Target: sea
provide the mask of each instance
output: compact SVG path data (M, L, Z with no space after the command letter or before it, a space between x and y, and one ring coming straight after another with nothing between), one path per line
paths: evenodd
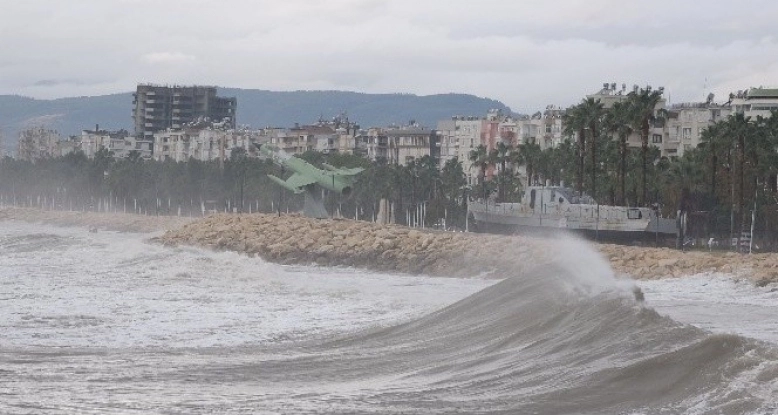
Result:
M358 269L278 265L241 254L188 247L166 247L148 240L153 234L119 233L9 221L0 222L0 414L640 414L778 414L778 291L775 286L757 287L726 275L711 274L642 282L616 277L605 262L586 242L571 240L560 243L559 261L516 269L497 269L488 277L454 278L377 273Z

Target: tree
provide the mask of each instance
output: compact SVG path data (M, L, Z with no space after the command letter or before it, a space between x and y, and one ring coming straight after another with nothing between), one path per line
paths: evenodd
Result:
M530 139L526 142L519 145L519 151L514 154L514 161L519 165L525 166L527 177L527 186L531 186L536 183L537 169L536 169L540 163L541 156L542 152L539 145L535 141L534 139Z
M631 106L624 102L616 102L607 113L605 119L605 124L607 131L616 135L618 139L619 161L618 177L619 185L619 197L616 204L622 205L626 205L626 179L627 169L626 164L628 151L627 140L632 131L632 119L634 118L631 113Z
M648 156L648 138L651 126L656 122L663 121L664 116L663 111L657 110L657 107L662 100L662 90L652 90L649 86L645 89L641 89L631 92L627 96L627 104L631 107L629 112L632 114L632 124L634 129L640 131L641 137L641 158L642 164L641 189L641 198L640 203L644 206L648 205L647 194Z
M249 165L248 154L244 148L240 147L234 147L231 151L229 161L229 170L232 175L232 179L237 186L239 195L238 198L239 203L234 203L239 206L238 209L241 213L244 208L244 193Z
M91 196L97 196L102 189L106 176L108 176L110 169L114 162L113 152L104 147L100 147L96 152L94 157L91 161L90 176L92 186L91 191Z
M590 141L591 163L591 196L597 198L597 188L596 184L597 170L597 154L598 150L597 146L597 142L599 138L600 127L602 123L602 119L605 113L603 105L599 99L587 98L579 105L585 122L586 128L591 135Z
M584 186L583 183L584 179L585 159L586 144L585 131L588 123L585 110L582 104L578 104L567 109L563 117L564 133L569 136L573 136L577 134L578 138L576 152L578 159L578 169L576 177L576 189L580 195L582 195Z
M494 151L494 160L500 165L500 169L498 172L498 201L503 202L506 198L507 172L507 164L510 160L510 154L512 150L511 146L501 141L498 142Z
M454 225L464 229L465 223L465 217L467 210L467 201L465 195L466 187L467 183L462 164L457 158L453 158L446 161L441 171L440 176L441 191L445 201L445 207L447 215L445 217L447 225Z
M469 160L473 166L477 166L479 170L479 184L481 188L481 192L480 193L485 200L487 197L487 191L485 183L485 176L489 161L489 154L485 145L481 144L469 152Z

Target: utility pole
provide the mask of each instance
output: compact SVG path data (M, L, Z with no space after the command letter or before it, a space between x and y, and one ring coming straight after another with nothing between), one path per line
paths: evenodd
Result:
M225 133L222 131L220 131L219 144L219 167L222 172L224 169L225 147Z
M752 212L752 221L750 230L749 249L749 254L752 254L754 235L755 228L755 224L757 205L757 192L759 183L757 179L756 183L754 197L754 204Z

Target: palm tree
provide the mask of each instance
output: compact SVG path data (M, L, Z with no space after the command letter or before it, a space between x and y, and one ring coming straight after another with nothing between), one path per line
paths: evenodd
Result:
M524 165L526 170L527 178L527 186L531 186L536 183L535 177L537 176L537 169L540 159L542 153L539 145L532 138L525 143L519 145L519 151L514 154L514 161L519 165Z
M599 99L587 98L579 104L584 117L586 128L591 134L590 142L592 183L591 181L591 197L597 198L596 187L597 161L597 142L603 117L605 113L603 104Z
M631 112L631 106L624 102L616 102L607 113L605 123L608 131L617 135L619 146L619 169L618 173L619 187L619 200L616 202L621 205L626 205L626 165L628 149L627 140L632 131L631 119L633 118Z
M447 160L441 170L440 175L441 192L445 200L445 211L444 213L447 225L455 225L464 229L465 223L465 217L467 210L465 191L467 183L461 162L456 158Z
M479 180L481 188L481 193L484 199L486 199L485 173L489 162L489 154L485 145L479 144L475 149L471 150L468 156L469 160L473 166L478 166L479 170Z
M733 135L736 144L738 156L738 169L737 167L739 188L738 195L738 211L740 214L740 234L742 234L746 220L746 213L744 207L745 194L746 190L745 186L746 150L746 141L753 142L755 137L754 127L751 121L750 117L745 117L743 113L737 113L729 117L728 121L729 125L729 133Z
M719 122L702 131L701 136L701 146L699 147L705 155L710 158L710 175L711 179L710 192L711 196L715 198L717 187L717 183L718 163L719 159L717 151L720 151L722 138L724 129L723 122Z
M658 183L664 196L664 201L671 206L679 206L684 203L683 195L698 194L704 181L704 167L697 162L696 156L695 152L686 152L682 157L671 161L663 158L664 163L659 163L660 170Z
M641 204L646 207L647 203L648 143L649 130L652 124L664 118L663 111L657 111L657 106L662 100L662 90L652 90L649 86L645 89L641 89L630 92L627 96L627 103L631 107L630 111L633 118L633 128L641 132L641 147L642 175L641 179L642 183Z
M565 135L570 136L578 135L578 144L577 148L578 164L578 170L576 175L577 189L579 195L583 195L583 184L585 161L585 130L587 127L586 115L580 103L567 109L562 118Z
M495 161L500 164L500 169L498 172L498 201L505 201L505 188L507 171L506 166L510 158L510 153L512 149L509 145L501 141L498 142L494 151L496 154Z

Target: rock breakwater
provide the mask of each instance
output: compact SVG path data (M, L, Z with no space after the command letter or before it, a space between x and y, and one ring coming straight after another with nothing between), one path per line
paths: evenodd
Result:
M534 265L543 254L538 244L523 238L419 230L393 225L378 225L368 222L332 219L328 220L312 219L295 215L270 215L262 214L240 215L219 214L183 226L154 239L168 245L195 245L221 250L229 250L259 256L266 260L284 264L314 264L326 266L351 266L375 270L430 275L459 276L488 275L490 271L484 264L507 262L520 267Z
M596 247L607 258L616 272L627 274L636 279L652 279L693 275L704 273L719 273L750 280L757 285L762 286L778 282L778 253L766 253L744 254L728 251L691 251L683 252L678 250L666 248L640 247L601 244Z
M219 250L230 250L261 257L266 260L286 264L317 264L327 266L351 266L381 271L448 276L486 276L501 277L499 270L521 270L547 262L555 262L568 253L563 251L558 240L524 236L507 236L418 230L396 225L383 225L351 220L315 220L296 215L250 214L219 214L199 219L114 213L66 212L18 208L0 208L0 220L19 220L107 230L137 232L168 231L153 240L169 245L193 245ZM610 264L616 273L638 279L678 277L703 273L719 273L750 280L757 285L778 284L778 254L764 253L749 255L719 251L708 252L702 251L683 252L673 249L600 244L591 244Z
M294 215L231 215L221 214L202 219L166 233L157 240L172 245L185 244L242 252L259 256L269 261L287 264L316 264L328 266L353 266L382 271L394 271L407 273L452 276L493 275L495 270L519 270L547 262L555 262L568 253L561 249L559 240L548 238L423 231L392 225L384 225L348 220L316 220ZM732 252L683 252L672 249L600 244L593 244L618 274L640 279L678 277L703 273L720 273L748 279L760 286L778 282L778 254L764 254L745 255Z

